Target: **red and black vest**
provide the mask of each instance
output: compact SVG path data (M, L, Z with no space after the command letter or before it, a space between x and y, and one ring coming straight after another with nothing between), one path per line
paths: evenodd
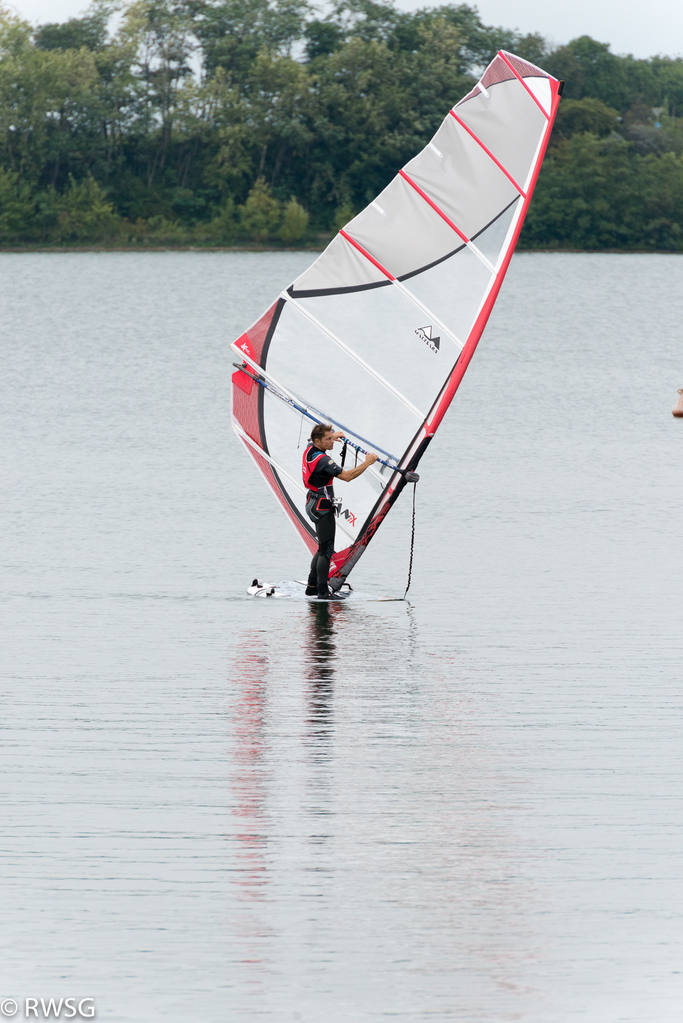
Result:
M322 459L326 457L327 453L324 450L317 449L313 443L309 444L304 452L302 462L302 474L304 485L309 491L315 494L325 491L327 484L322 487L317 487L311 484L311 477ZM308 456L313 449L316 453L309 461Z

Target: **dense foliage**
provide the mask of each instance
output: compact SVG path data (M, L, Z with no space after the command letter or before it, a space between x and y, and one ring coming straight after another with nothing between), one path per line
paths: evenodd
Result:
M305 0L95 0L83 17L34 29L0 7L0 243L232 244L247 241L294 243L334 229L363 207L432 135L449 105L459 100L501 45L525 56L567 82L552 142L525 228L523 244L537 247L683 249L683 60L661 57L644 60L611 54L609 46L585 36L553 51L539 35L524 36L482 24L476 9L463 4L403 13L388 0L335 0L324 16Z

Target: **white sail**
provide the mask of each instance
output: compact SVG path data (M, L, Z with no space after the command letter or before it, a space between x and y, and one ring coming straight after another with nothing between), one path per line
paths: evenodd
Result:
M450 110L432 140L399 173L371 204L342 229L319 257L232 346L242 360L233 378L233 426L311 553L317 546L312 525L305 516L301 466L302 450L314 422L329 422L349 439L352 466L356 450L377 452L382 460L351 484L336 485L342 503L330 580L338 585L347 576L405 485L404 472L415 468L450 404L483 331L511 258L540 168L561 93L561 82L526 61L500 50L474 89Z

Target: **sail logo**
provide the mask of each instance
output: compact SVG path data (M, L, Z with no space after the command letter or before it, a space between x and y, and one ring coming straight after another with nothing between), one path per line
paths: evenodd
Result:
M348 509L343 509L340 513L340 517L344 517L348 521L349 521L351 526L355 527L357 519L357 516L349 511Z
M417 328L414 332L434 353L438 352L440 348L440 336L434 337L432 335L432 325L429 325Z
M245 333L235 342L235 346L241 350L245 355L253 361L257 361L248 335Z
M249 374L241 372L232 373L232 383L249 397L251 396L254 383L253 379ZM245 332L235 343L236 348L253 362L257 361L248 335ZM246 369L247 364L244 361L241 368Z

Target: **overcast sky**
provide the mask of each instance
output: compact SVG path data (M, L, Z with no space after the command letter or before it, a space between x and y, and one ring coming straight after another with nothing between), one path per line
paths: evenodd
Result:
M638 57L647 57L659 53L678 56L683 54L683 0L620 0L572 0L568 3L550 3L546 0L482 0L476 5L484 22L525 32L539 32L557 46L585 33L603 42L610 42L615 53L632 53ZM9 5L21 16L32 22L61 21L80 14L88 4L82 0L9 0ZM437 6L444 0L396 0L399 6L407 10L428 6Z

